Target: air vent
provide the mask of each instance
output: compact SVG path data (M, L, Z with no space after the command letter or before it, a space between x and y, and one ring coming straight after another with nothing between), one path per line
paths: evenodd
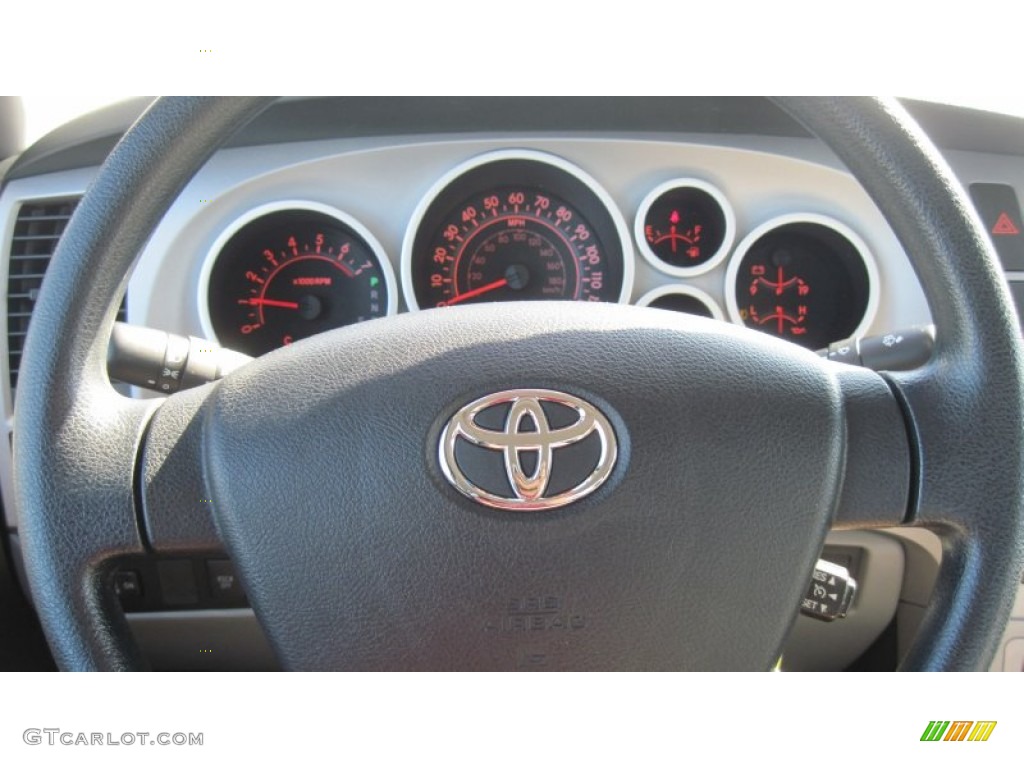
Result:
M16 387L22 352L31 316L46 269L70 217L79 201L79 196L23 203L18 212L11 244L8 278L7 329L11 395ZM125 306L122 302L118 315L119 320L125 319Z

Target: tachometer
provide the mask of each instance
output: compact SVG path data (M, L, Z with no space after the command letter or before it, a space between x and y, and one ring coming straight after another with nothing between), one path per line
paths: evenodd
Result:
M454 170L431 189L415 213L403 247L403 285L410 308L443 307L472 302L534 300L621 301L628 298L632 282L633 263L625 222L598 183L572 164L551 155L525 150L496 152L476 158Z
M208 309L203 319L206 329L224 346L256 356L320 332L393 313L396 302L393 273L379 243L364 227L343 212L311 202L286 202L260 207L235 222L218 240L211 252L212 266L202 281L200 303Z

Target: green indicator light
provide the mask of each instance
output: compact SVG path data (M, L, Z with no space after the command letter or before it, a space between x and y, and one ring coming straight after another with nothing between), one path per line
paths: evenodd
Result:
M379 278L373 275L370 279L370 287L375 287L377 286L379 282Z

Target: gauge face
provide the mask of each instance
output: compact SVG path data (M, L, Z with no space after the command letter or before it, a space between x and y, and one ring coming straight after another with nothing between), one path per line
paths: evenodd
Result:
M641 251L650 264L664 272L675 275L696 275L710 270L724 259L733 240L735 229L735 220L727 200L716 188L705 182L695 179L677 179L663 184L653 190L640 205L636 221L635 232Z
M423 309L484 302L534 300L619 301L628 293L633 273L627 269L622 234L624 226L601 197L597 184L561 159L526 151L519 153L501 152L479 158L453 172L428 194L413 221L403 254L403 276L410 306Z
M208 282L209 321L221 345L256 356L320 332L388 314L395 307L390 268L378 244L366 230L340 212L325 208L289 207L282 209L260 209L232 227L217 254Z
M874 266L866 246L853 232L838 222L819 216L785 217L762 226L741 243L730 267L727 279L727 295L731 316L747 326L813 349L857 335L871 321L877 301L875 295L877 280Z
M712 319L723 320L724 316L717 302L705 292L693 286L681 285L670 285L656 288L646 294L636 301L637 305L695 315Z

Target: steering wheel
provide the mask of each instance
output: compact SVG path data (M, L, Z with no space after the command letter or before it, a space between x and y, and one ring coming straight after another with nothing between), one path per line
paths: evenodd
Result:
M734 326L625 306L527 303L448 308L372 321L317 336L266 355L219 382L156 402L124 399L109 386L104 359L118 297L135 258L167 208L216 147L266 106L266 99L173 98L156 101L112 152L76 211L60 243L34 313L22 363L16 411L15 478L26 567L36 609L60 668L122 670L143 665L111 589L111 560L133 552L228 552L279 659L289 669L502 669L534 664L557 669L769 669L777 658L829 527L927 526L942 537L945 553L931 602L904 670L984 670L995 652L1021 574L1024 432L1020 330L997 261L950 170L898 103L867 99L780 98L776 102L834 150L883 211L918 272L938 331L931 362L912 372L879 374L832 363L784 342ZM527 512L484 507L451 486L440 463L441 436L456 413L480 397L538 387L584 401L603 414L618 448L604 485L566 506Z

